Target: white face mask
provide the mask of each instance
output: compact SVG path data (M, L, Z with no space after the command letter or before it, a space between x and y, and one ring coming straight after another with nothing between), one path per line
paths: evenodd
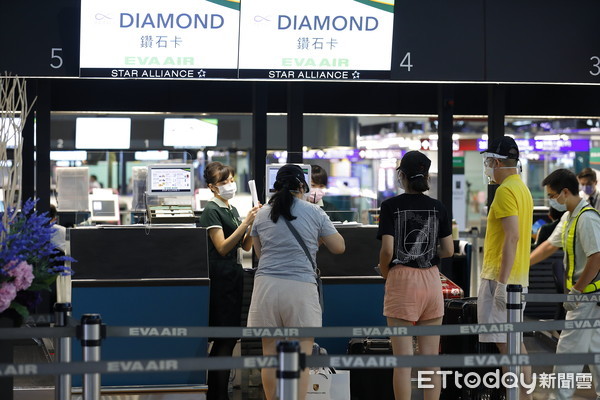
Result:
M521 168L519 163L517 166L513 167L503 167L499 166L497 167L487 166L488 162L484 162L484 174L488 179L489 177L489 182L485 182L488 183L495 182L494 174L494 170L499 169L517 169L519 172Z
M486 166L484 172L485 176L486 176L491 180L489 181L494 181L494 169L495 168Z
M561 193L560 195L555 198L551 199L549 199L549 206L553 208L560 212L563 212L567 210L567 208L566 204L563 204L559 203L557 199L563 194Z
M219 194L219 196L226 200L230 200L234 197L237 190L237 186L235 182L231 182L221 186L217 186Z

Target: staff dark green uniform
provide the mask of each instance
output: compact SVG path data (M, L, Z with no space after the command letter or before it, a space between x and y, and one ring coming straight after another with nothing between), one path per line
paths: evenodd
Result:
M242 221L237 210L229 202L235 195L237 188L234 178L234 169L219 162L212 162L207 165L204 172L204 176L207 186L215 196L206 206L200 218L200 224L208 229L208 236L210 291L209 326L240 326L243 285L243 271L241 263L241 249L249 251L252 245L252 238L248 235L259 207L253 207ZM228 400L229 370L210 370L208 374L208 385L207 400ZM233 338L211 338L212 345L209 357L224 356L231 356L237 340Z
M209 258L210 296L209 326L240 326L241 317L243 282L243 271L240 259L238 262L238 254L241 248L241 242L235 245L235 247L224 256L220 255L210 239L208 245ZM224 237L229 237L241 223L240 215L235 207L228 208L219 198L213 198L206 206L200 218L200 225L209 229L217 227L223 229Z

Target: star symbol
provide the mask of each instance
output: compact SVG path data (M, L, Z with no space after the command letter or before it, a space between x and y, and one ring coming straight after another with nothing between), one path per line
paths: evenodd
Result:
M360 77L360 72L359 72L355 70L352 74L352 78L355 79L359 79Z
M205 78L206 76L206 71L205 71L202 69L198 71L198 77L201 78Z

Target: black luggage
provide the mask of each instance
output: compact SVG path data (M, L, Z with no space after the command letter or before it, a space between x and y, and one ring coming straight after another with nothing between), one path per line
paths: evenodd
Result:
M350 380L351 400L394 400L393 385L393 369L355 369L350 369ZM348 354L359 355L392 355L391 341L387 338L353 338L349 341L348 348Z
M442 336L440 339L440 354L494 354L499 353L497 346L493 343L483 343L479 342L478 335L455 335L453 336ZM463 385L459 389L455 384L454 379L454 375L450 375L446 381L446 388L442 388L441 399L446 400L478 400L482 399L489 400L500 400L505 399L505 393L504 389L487 388L482 385L472 389L467 388ZM454 299L449 299L445 300L445 314L443 318L443 324L477 324L477 298L471 297L472 298ZM446 370L456 371L465 374L469 372L477 372L480 377L489 372L494 372L497 368L443 368Z

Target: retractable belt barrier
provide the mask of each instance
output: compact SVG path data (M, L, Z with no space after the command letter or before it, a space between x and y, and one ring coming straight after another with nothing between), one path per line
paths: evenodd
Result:
M521 295L522 301L533 302L540 302L538 303L546 302L550 303L555 302L600 302L600 292L595 293L581 294L563 294L553 293L548 294L534 293L526 293Z
M45 315L29 318L27 324L55 322L55 327L0 328L0 340L31 338L67 338L76 337L81 340L84 351L84 362L69 362L71 357L58 354L57 363L35 364L0 364L0 377L42 375L54 375L58 377L57 386L70 386L69 374L84 374L84 400L98 400L100 395L100 374L262 368L277 368L281 393L287 393L281 400L296 400L298 372L301 368L333 367L342 369L363 368L428 367L495 367L508 366L517 373L522 365L567 365L600 364L600 353L560 354L519 354L523 331L593 329L600 328L600 320L596 319L541 321L521 322L522 301L539 302L600 302L600 294L565 295L559 294L521 294L521 286L508 284L507 322L487 324L456 324L435 326L377 327L266 328L220 327L120 326L112 327L103 325L99 314L86 314L82 317L81 324L76 326L70 315L70 304L62 304L53 316ZM300 354L298 344L288 338L317 337L356 337L458 335L473 335L483 333L508 333L509 354L414 355L410 356L377 355L351 355L305 356ZM150 337L161 338L185 337L262 338L267 337L284 339L280 343L278 356L159 359L139 360L99 361L101 341L107 337ZM518 395L518 388L512 387L507 393L507 400L514 400ZM67 398L71 390L62 390L58 398Z
M600 319L582 319L580 320L558 320L511 323L467 324L458 324L434 326L417 326L395 327L382 326L376 327L332 327L310 328L252 328L230 327L204 327L184 326L180 327L158 326L106 326L107 337L182 338L202 338L211 337L234 338L258 338L271 337L275 338L330 337L349 337L427 336L436 335L452 336L457 335L469 335L485 333L503 333L600 328ZM0 340L10 339L47 338L76 337L77 327L58 327L54 328L46 327L29 327L25 328L0 328Z
M478 354L446 355L422 355L404 356L382 355L325 355L305 357L305 366L310 368L329 367L344 369L360 368L375 369L403 367L499 367L511 365L530 365L534 366L600 364L600 353L579 353L559 354L541 353L524 355ZM156 372L214 370L262 368L276 368L280 365L277 356L243 356L237 357L149 359L125 360L35 364L0 364L0 377L74 374L72 375Z

